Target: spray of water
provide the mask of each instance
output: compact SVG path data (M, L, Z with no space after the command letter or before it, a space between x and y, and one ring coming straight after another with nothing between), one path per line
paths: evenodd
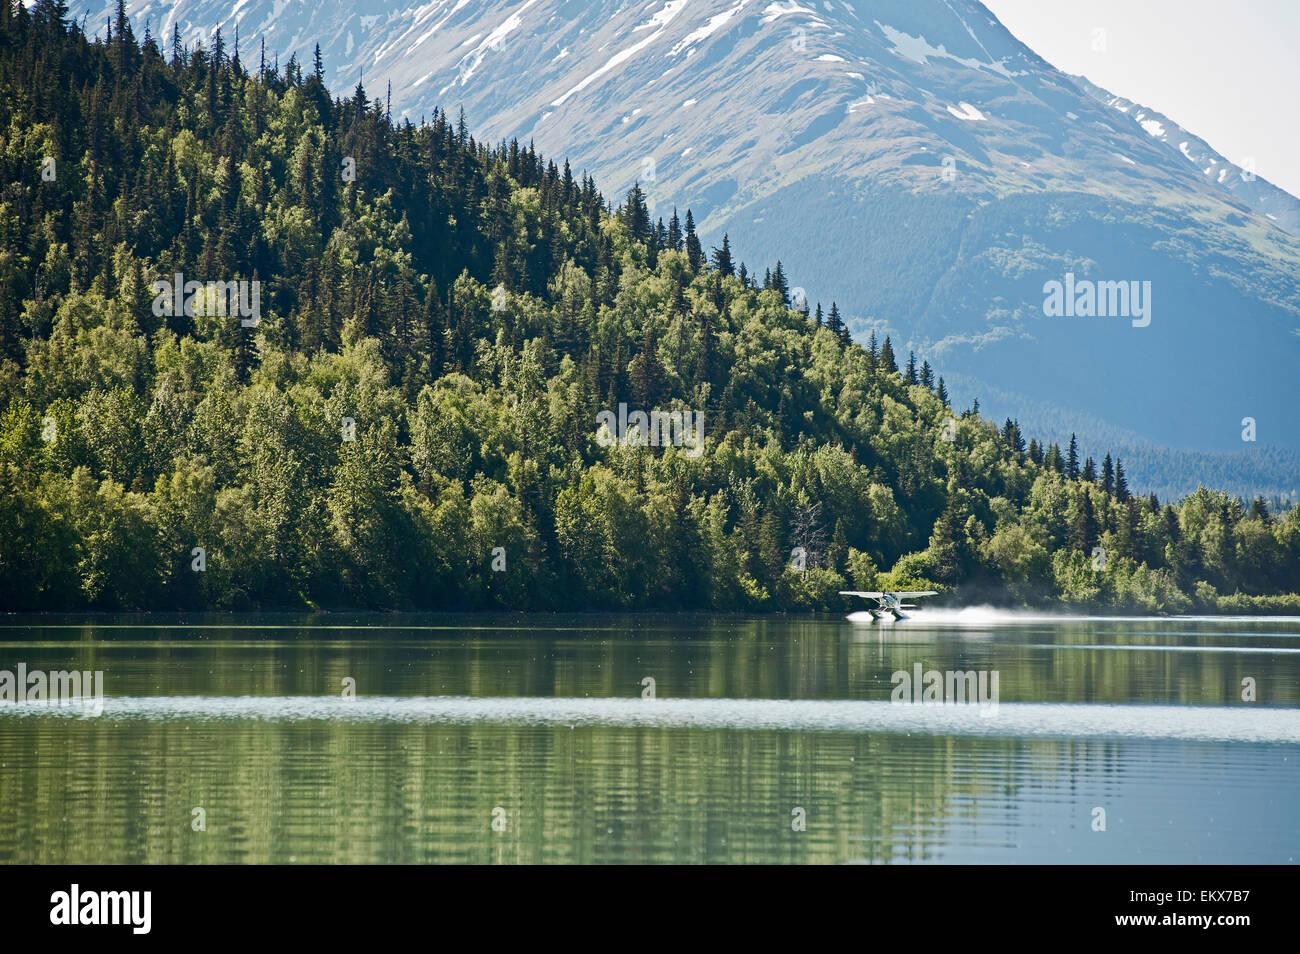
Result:
M943 608L931 607L908 610L905 619L895 621L888 613L879 620L874 619L871 612L852 612L846 619L856 624L878 624L914 627L951 627L979 629L997 626L1032 623L1052 623L1078 619L1090 619L1094 617L1075 617L995 608L990 606L973 606L961 608Z
M1153 622L1168 622L1172 619L1184 622L1207 622L1258 621L1261 617L1241 616L1164 616L1114 615L1108 616L1009 609L984 605L957 608L925 607L907 610L906 619L894 621L889 615L877 622L869 612L855 612L848 615L847 620L856 624L879 624L914 627L952 627L968 629L984 629L1001 626L1044 624L1118 622L1122 623ZM1300 622L1300 617L1267 617L1271 621L1282 623Z

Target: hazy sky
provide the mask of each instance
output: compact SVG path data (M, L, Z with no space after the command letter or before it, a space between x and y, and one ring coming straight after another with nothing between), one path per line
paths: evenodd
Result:
M1014 35L1053 65L1164 114L1197 135L1235 164L1253 156L1257 174L1300 197L1300 45L1300 0L982 0ZM1093 51L1094 29L1105 30L1105 52Z

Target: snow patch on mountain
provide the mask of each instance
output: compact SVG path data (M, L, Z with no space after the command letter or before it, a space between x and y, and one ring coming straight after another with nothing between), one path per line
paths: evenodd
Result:
M764 9L764 16L761 22L766 25L784 16L800 13L816 16L816 10L800 6L795 0L789 0L788 5L778 2L770 4Z
M550 104L555 107L560 107L573 96L583 90L621 64L629 60L662 36L667 26L687 4L688 0L668 0L662 9L655 13L648 22L634 28L634 32L649 29L656 30L651 35L630 47L614 55L601 67L587 76L561 96Z
M745 6L748 0L741 0L736 5L712 17L702 26L688 34L669 51L669 56L676 56L681 52L698 44L714 34L720 28L735 17Z
M988 70L1008 78L1025 74L1009 70L1005 65L1006 59L989 62L983 62L977 59L960 57L948 52L944 44L932 46L921 36L913 36L877 21L873 21L893 46L893 52L921 65L928 65L930 59L946 59L977 70Z
M1142 119L1139 113L1139 120L1142 127L1151 137L1162 138L1166 136L1166 132L1159 120L1153 119Z
M960 119L970 121L985 121L986 117L976 108L970 104L963 101L959 103L959 108L955 108L951 106L947 107L948 112Z

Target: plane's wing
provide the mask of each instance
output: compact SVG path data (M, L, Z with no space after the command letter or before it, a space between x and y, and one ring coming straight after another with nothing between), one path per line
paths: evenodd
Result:
M871 599L881 599L886 595L882 592L854 591L839 591L839 595L845 595L856 596Z
M910 598L933 595L937 595L937 591L895 591L892 595L902 598Z

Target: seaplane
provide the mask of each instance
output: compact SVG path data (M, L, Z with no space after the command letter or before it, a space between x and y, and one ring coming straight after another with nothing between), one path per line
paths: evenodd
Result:
M909 618L901 610L916 608L914 604L903 602L906 600L933 595L937 595L937 591L839 591L840 595L853 596L876 601L876 606L867 608L873 622L888 618L891 621Z

